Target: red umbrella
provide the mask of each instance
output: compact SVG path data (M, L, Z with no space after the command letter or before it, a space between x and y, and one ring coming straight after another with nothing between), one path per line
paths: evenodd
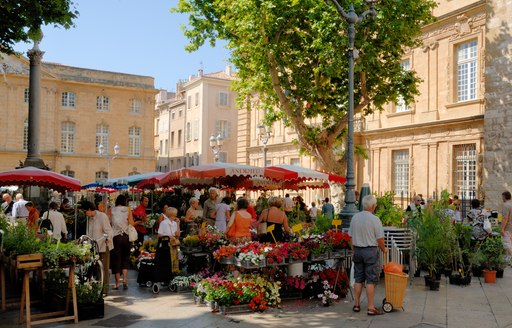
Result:
M305 187L309 187L307 185L313 186L316 184L312 182L318 182L317 185L320 185L320 182L328 183L329 182L342 184L346 182L346 178L341 176L311 169L305 168L295 165L284 164L280 164L275 166L270 166L269 169L286 172L294 172L298 177L284 180L293 181L299 184L299 189L301 181Z
M247 179L255 177L267 178L273 180L290 180L298 177L297 172L279 170L275 170L267 167L263 168L249 165L217 162L215 163L190 167L181 169L167 173L160 181L160 186L185 185L216 185L236 187Z
M24 167L24 168L0 172L0 185L22 185L41 186L60 191L76 191L81 189L81 185L79 180L51 171L40 169L33 167Z

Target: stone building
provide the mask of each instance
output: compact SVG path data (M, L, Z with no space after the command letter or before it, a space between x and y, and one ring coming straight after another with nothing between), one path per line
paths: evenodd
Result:
M176 92L160 91L156 97L155 118L155 149L157 149L157 169L163 172L196 165L211 163L215 161L215 156L210 144L210 138L221 135L222 143L218 154L218 160L222 162L236 162L237 128L238 111L235 105L236 94L230 90L231 82L234 78L229 65L224 71L206 74L200 69L197 76L190 76L188 80L178 82Z
M84 184L106 178L110 167L110 177L125 176L135 172L147 172L155 170L155 159L153 139L155 80L151 77L72 67L59 64L42 62L41 95L41 123L39 141L41 156L46 165L54 171L77 178ZM28 135L28 108L29 62L27 58L2 55L0 59L0 130L4 132L0 142L0 170L14 169L26 158ZM119 156L111 160L99 156L98 147L101 143L107 153L112 157L115 144L119 145Z
M487 191L483 183L490 177L484 173L484 160L489 132L484 124L486 113L486 55L489 46L486 26L489 22L488 13L487 1L464 0L456 1L443 0L434 11L437 21L423 28L422 46L408 51L401 63L406 69L414 69L423 80L419 87L421 94L410 104L400 102L387 106L386 110L366 117L364 130L356 135L357 142L367 148L369 157L366 161L359 157L356 176L358 188L364 182L369 182L373 192L382 193L390 190L405 197L417 194L436 198L444 188L464 199L475 198L486 199ZM407 205L405 200L402 205Z

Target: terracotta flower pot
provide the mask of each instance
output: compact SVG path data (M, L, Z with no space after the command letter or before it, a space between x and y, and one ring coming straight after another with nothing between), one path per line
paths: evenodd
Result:
M485 283L495 283L496 281L496 271L494 270L490 270L484 269L486 270L483 270L484 275L484 279Z

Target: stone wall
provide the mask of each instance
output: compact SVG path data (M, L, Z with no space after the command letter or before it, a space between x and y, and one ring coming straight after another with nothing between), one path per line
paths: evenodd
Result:
M509 114L512 107L512 38L511 34L512 20L512 0L489 0L487 10L486 35L485 84L486 88L485 97L486 105L484 129L485 134L484 177L485 207L501 208L501 193L505 190L512 190L512 119Z

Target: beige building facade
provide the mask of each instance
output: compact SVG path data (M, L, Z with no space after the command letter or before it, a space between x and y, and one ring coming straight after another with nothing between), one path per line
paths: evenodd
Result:
M231 71L231 67L227 66L224 71L206 74L201 69L196 76L190 76L188 80L178 82L176 92L160 91L156 97L155 118L155 130L154 143L157 150L157 167L159 171L164 172L186 167L211 163L215 161L215 154L210 144L210 138L221 136L220 147L215 143L215 151L218 151L218 160L222 162L236 162L237 130L238 111L235 105L236 94L230 88L234 77Z
M419 86L420 94L411 105L400 102L388 105L385 111L365 117L364 130L357 135L357 141L368 150L368 160L359 158L357 168L357 187L365 182L369 183L373 192L382 193L392 190L397 196L397 202L402 194L405 199L415 194L436 198L444 188L464 199L485 198L483 166L484 148L485 81L486 29L486 1L463 0L459 1L440 1L438 7L434 12L437 22L423 28L422 46L408 51L402 62L404 68L416 71L423 81ZM407 199L402 204L407 207Z
M107 178L110 165L110 177L120 177L135 173L143 173L155 170L155 159L153 139L155 80L151 77L80 68L43 62L41 84L41 122L39 144L42 159L51 170L77 178L84 184ZM2 56L0 60L0 129L5 133L0 142L0 170L8 170L16 167L27 157L29 62L26 57ZM114 155L114 147L118 143L119 153L115 159L106 160ZM100 143L108 156L100 156L98 150Z

